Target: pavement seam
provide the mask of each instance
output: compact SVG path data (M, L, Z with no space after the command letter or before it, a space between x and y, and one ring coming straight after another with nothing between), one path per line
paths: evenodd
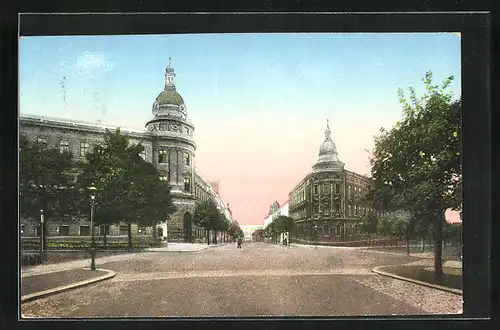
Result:
M390 277L404 281L413 283L432 288L441 290L442 291L450 292L459 295L463 295L463 291L461 290L446 287L417 280L405 277L391 273L380 270L383 268L392 267L390 266L380 266L372 269L371 271L377 274L385 276ZM397 265L400 266L402 265Z
M47 296L53 294L69 290L75 288L84 286L101 281L114 277L116 274L113 270L99 269L95 270L106 272L108 274L99 277L77 282L70 284L34 293L22 296L21 297L21 301L22 303L30 301ZM89 269L88 267L83 269Z

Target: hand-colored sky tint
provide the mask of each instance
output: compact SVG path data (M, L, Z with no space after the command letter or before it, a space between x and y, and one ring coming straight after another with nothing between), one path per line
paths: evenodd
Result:
M373 138L382 126L389 128L400 118L401 110L396 90L413 86L421 94L423 85L421 79L427 71L432 70L437 83L452 75L456 78L450 87L458 98L461 92L460 38L458 34L429 34L226 34L115 36L28 37L20 39L20 111L24 114L35 114L79 120L96 121L141 129L151 115L151 106L164 85L164 71L170 55L177 74L175 86L186 102L189 117L196 126L195 137L197 143L196 166L209 180L220 181L221 195L230 205L236 219L242 224L261 224L273 201L287 201L289 192L308 172L316 161L328 117L340 159L346 163L346 168L362 174L369 174L369 151L373 146Z

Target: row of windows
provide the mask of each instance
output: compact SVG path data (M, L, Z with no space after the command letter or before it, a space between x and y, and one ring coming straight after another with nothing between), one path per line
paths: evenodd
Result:
M169 162L169 152L170 151L161 149L161 150L158 151L158 162L161 164L168 164ZM191 164L190 160L190 156L189 153L185 152L184 155L184 164L188 166Z
M337 183L334 185L330 183L324 183L322 184L315 184L313 187L313 194L319 194L321 190L321 192L326 194L333 190L333 193L340 193L340 185L341 184Z
M82 141L81 141L79 145L79 156L84 158L86 154L90 152L90 146L88 142ZM60 153L68 152L69 154L70 150L70 145L68 140L63 139L59 141L59 149ZM37 139L37 143L40 143L47 144L47 138L45 137L38 137ZM146 157L146 150L143 150L140 154L140 155L145 161ZM98 144L95 146L99 149L102 148L102 145Z
M349 185L348 188L348 199L350 199L354 197L358 198L366 195L367 191L364 187L362 188L363 187Z
M347 215L351 215L350 216L354 215L359 216L363 216L367 215L371 208L365 206L353 205L355 206L348 205Z

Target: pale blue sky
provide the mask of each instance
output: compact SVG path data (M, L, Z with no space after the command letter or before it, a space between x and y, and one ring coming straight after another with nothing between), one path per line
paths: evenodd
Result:
M452 74L457 78L452 87L459 95L460 87L460 40L457 34L209 34L202 35L87 36L35 37L22 38L20 44L20 87L22 112L83 117L91 120L108 119L141 126L150 114L150 108L164 84L164 71L170 55L177 73L176 84L194 118L235 116L244 118L249 110L254 113L268 112L271 106L275 116L303 116L304 111L325 111L332 108L343 109L343 116L357 116L371 114L374 108L387 109L376 112L381 117L398 102L397 87L420 86L420 78L429 70L434 71L437 82ZM67 104L64 110L61 83L66 76Z
M373 136L378 134L381 126L389 128L400 119L401 111L397 93L398 89L414 86L418 94L422 91L422 78L428 70L434 71L435 82L441 83L449 74L456 77L451 87L458 98L461 88L461 59L459 34L223 34L187 35L25 37L20 40L20 113L68 118L141 129L152 115L151 108L156 96L164 89L164 73L170 55L177 74L175 86L186 102L188 114L195 126L194 137L197 144L196 167L210 180L220 180L221 195L230 205L236 218L241 224L261 223L273 201L287 201L289 191L310 171L318 156L318 149L323 140L327 117L341 159L349 170L369 175L369 154L364 150L373 148ZM66 90L66 106L62 99ZM64 76L66 88L61 88Z

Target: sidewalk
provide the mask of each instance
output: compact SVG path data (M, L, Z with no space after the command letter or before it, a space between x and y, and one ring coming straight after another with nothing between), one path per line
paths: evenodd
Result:
M195 252L202 251L208 248L222 246L229 243L225 243L213 244L208 245L205 243L167 243L165 247L151 248L144 250L147 252Z
M88 268L79 268L77 269L67 270L37 275L25 276L21 278L21 301L25 302L46 296L52 294L83 286L111 278L115 276L114 272L109 270L99 269L92 271Z
M98 268L100 264L111 262L129 260L129 259L136 258L149 252L197 252L202 251L210 247L218 247L225 244L209 245L198 243L169 243L165 247L148 249L143 252L124 253L124 254L108 256L101 256L97 252L96 259L96 265ZM90 267L90 258L83 259L63 262L59 263L45 264L21 267L21 277L23 278L29 276L45 274L75 269L81 269L86 267Z

